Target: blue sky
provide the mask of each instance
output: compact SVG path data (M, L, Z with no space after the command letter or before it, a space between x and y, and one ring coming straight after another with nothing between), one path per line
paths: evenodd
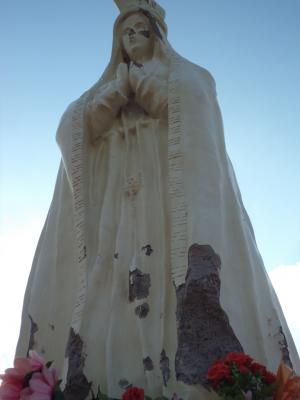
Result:
M160 4L166 9L170 42L180 54L209 70L216 79L219 99L223 115L227 147L235 168L246 208L253 223L259 247L268 270L273 271L281 265L297 266L300 261L300 74L300 0L186 0L161 0ZM55 132L60 117L66 106L99 78L110 56L113 21L118 14L112 0L54 0L50 1L32 0L2 0L0 16L1 71L0 78L0 191L0 234L13 239L7 259L8 266L1 267L3 273L17 265L13 250L23 249L25 256L18 259L18 270L25 282L37 238L50 203L60 157L55 141ZM21 237L16 232L29 232ZM22 298L24 283L19 288ZM33 240L25 246L25 238Z

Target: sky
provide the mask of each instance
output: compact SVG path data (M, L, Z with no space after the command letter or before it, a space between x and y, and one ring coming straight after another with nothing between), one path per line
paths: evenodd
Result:
M300 352L300 325L298 309L297 282L300 282L300 87L300 23L300 0L295 0L161 0L160 4L166 9L170 43L181 55L209 70L216 80L219 100L223 116L227 148L235 169L245 205L253 224L259 248L285 313L297 346ZM22 300L36 244L50 204L60 159L59 151L55 142L55 133L60 117L70 102L77 98L99 78L109 60L112 40L112 26L118 12L112 0L1 0L0 11L0 242L1 249L0 282L0 301L3 305L1 318L4 329L0 329L0 371L11 364L18 333Z

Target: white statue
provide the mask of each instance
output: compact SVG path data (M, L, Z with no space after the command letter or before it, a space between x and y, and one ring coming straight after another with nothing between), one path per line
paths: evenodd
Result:
M69 106L62 118L57 133L57 140L63 155L52 204L37 249L25 296L21 330L17 353L23 356L32 346L48 360L53 360L65 377L69 399L83 399L88 394L90 381L96 391L98 385L110 398L120 398L124 387L130 384L144 388L147 395L171 397L175 391L183 399L202 398L211 396L203 387L207 369L213 361L231 351L244 351L275 372L282 358L298 370L299 359L280 307L259 255L250 221L244 208L231 164L225 149L221 116L217 102L214 81L209 72L179 56L168 43L163 9L153 0L119 0L120 15L115 24L112 57L100 81Z

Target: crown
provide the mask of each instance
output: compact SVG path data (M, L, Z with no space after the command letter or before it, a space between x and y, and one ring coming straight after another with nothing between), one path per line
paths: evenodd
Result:
M165 17L165 10L160 6L159 6L157 2L153 0L114 0L116 4L119 9L121 14L123 14L131 11L131 9L141 8L148 11L161 21L163 24Z

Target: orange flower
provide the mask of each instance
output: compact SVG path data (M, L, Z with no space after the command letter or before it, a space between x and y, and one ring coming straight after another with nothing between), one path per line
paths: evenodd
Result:
M296 400L300 399L300 377L294 375L293 371L282 362L278 368L277 377L278 388L274 397L274 400Z

